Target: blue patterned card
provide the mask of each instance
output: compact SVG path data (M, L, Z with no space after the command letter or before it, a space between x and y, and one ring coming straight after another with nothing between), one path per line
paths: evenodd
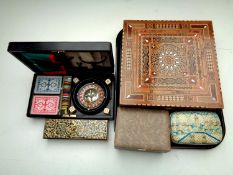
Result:
M61 89L62 77L60 76L37 76L35 86L34 93L39 94L60 94Z

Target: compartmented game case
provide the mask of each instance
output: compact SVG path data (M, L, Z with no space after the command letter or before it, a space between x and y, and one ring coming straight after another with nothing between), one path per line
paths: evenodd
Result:
M27 116L32 117L59 118L102 119L114 119L115 113L115 86L114 63L112 52L112 45L108 42L10 42L7 50L35 73L32 84L31 93L27 112Z

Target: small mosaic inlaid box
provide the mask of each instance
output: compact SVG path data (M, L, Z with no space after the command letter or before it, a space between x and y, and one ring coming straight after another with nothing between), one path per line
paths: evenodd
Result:
M221 122L218 115L214 112L202 111L181 111L179 112L174 112L170 114L171 122L171 141L176 144L197 145L214 145L218 144L222 141L223 137L223 132L221 124Z
M44 132L43 138L48 139L79 139L98 140L107 140L108 126L108 120L87 120L67 119L47 119L45 123Z

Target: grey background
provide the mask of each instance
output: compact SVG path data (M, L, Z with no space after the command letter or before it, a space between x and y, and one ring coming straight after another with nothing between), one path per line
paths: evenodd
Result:
M94 1L81 1L75 0L67 1L55 0L51 1L29 0L14 1L10 0L0 0L0 7L0 120L0 174L23 174L27 175L56 174L135 174L181 174L210 174L214 175L221 174L227 175L233 174L233 115L233 97L232 93L233 85L232 77L233 73L233 29L233 0L226 0L213 1L207 0L199 0L195 1L187 0L162 0L140 1L132 0L106 1L102 0ZM213 20L222 89L225 106L224 112L227 132L224 142L216 148L211 150L173 150L166 154L116 150L113 145L114 138L113 123L111 121L109 138L107 142L99 141L42 140L44 119L31 119L26 117L26 112L29 96L33 74L30 70L9 54L6 49L9 41L112 41L115 54L115 37L122 27L123 19L143 19L194 20Z

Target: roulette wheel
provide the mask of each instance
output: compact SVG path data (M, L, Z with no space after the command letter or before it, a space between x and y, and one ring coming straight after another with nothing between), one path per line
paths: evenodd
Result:
M94 79L86 79L82 81L81 81L75 85L74 89L72 93L72 100L75 107L78 110L82 113L91 115L92 114L96 114L102 111L107 105L110 99L110 95L109 88L106 84L101 81Z

